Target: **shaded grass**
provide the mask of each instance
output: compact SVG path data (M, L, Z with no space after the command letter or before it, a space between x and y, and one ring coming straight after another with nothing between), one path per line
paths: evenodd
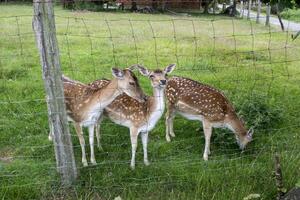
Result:
M215 128L211 146L212 154L210 162L203 162L202 157L204 144L203 131L199 122L186 120L180 117L175 118L175 130L176 136L171 143L167 143L164 137L165 127L162 119L150 134L149 157L152 164L146 168L142 162L142 149L138 146L137 159L137 169L133 171L129 169L130 152L130 143L128 130L105 119L102 128L102 142L104 150L96 153L97 166L82 168L79 143L72 126L71 130L77 164L80 176L73 188L63 188L58 184L59 180L56 173L53 146L47 140L48 128L46 107L38 53L35 47L34 36L31 29L32 10L30 6L0 4L0 122L0 193L2 199L49 199L56 198L75 199L112 199L118 196L127 199L241 199L251 193L260 193L263 199L274 199L276 190L272 174L273 166L273 155L276 150L281 153L285 187L292 188L299 179L299 110L300 106L299 73L299 41L291 42L289 34L267 29L252 22L229 18L222 16L176 17L165 15L151 15L124 13L114 13L72 12L56 7L56 17L57 35L60 47L62 70L68 76L86 83L102 77L110 78L110 67L115 66L125 67L138 62L152 69L165 66L170 63L178 63L174 74L189 77L212 85L222 90L234 104L238 112L244 117L248 127L255 125L254 140L244 152L239 151L232 132ZM147 93L152 94L147 78L139 76L141 84Z

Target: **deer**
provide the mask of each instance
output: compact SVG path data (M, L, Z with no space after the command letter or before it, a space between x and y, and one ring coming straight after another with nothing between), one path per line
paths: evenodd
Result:
M252 140L253 128L246 130L243 120L238 117L233 106L232 105L222 92L211 86L195 81L191 79L177 76L175 76L168 79L165 93L167 101L167 108L165 124L166 124L166 135L165 135L167 142L171 142L171 137L175 137L173 126L173 121L176 114L177 113L190 120L197 120L202 122L205 139L205 146L203 155L203 159L207 161L210 154L210 141L212 133L212 128L227 128L233 132L241 149L244 149L247 144Z
M88 166L85 150L85 141L83 135L82 127L87 127L89 134L89 141L91 154L90 161L93 165L97 164L95 159L94 150L94 128L96 124L101 116L105 107L106 107L114 100L120 95L124 93L134 99L138 102L145 102L146 97L141 88L139 84L138 80L134 74L130 69L124 69L112 68L112 74L114 77L108 84L101 88L94 88L80 82L71 79L65 76L62 76L63 85L64 89L64 94L68 120L74 123L74 126L80 143L82 154L82 160L83 166ZM53 135L53 129L50 125L50 130L49 139L52 140Z
M131 142L132 152L130 165L131 169L135 169L135 158L137 146L137 139L139 134L141 134L142 144L143 145L144 163L147 167L150 163L148 160L147 146L148 142L148 135L150 131L154 128L156 124L164 113L165 103L165 98L164 91L166 86L167 80L167 74L171 73L174 69L176 65L174 64L170 64L163 70L158 69L153 71L150 71L146 68L142 66L138 65L135 66L139 71L142 75L147 77L150 79L153 90L153 95L148 97L145 102L139 102L133 98L125 94L121 95L115 99L112 103L105 108L103 116L106 116L110 119L115 123L129 128L130 132L130 136ZM103 87L111 81L101 79L103 80L97 80L89 84L92 87L96 88ZM100 147L100 124L103 118L100 118L99 122L96 128L96 136L98 144L98 147Z

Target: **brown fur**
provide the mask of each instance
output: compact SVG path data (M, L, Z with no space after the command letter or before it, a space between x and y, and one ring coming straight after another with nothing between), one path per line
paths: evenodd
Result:
M108 82L107 84L97 88L92 86L87 85L71 79L65 76L62 77L66 107L68 116L71 121L73 121L76 129L76 132L79 138L82 151L82 161L84 166L87 166L87 162L85 152L85 143L82 130L82 126L89 128L89 137L91 152L91 160L92 164L96 163L94 156L94 146L93 142L94 134L94 127L97 122L101 116L102 112L106 106L112 102L115 98L124 92L127 93L134 98L140 101L144 101L145 96L139 85L138 81L135 75L129 69L121 70L113 67L112 72L115 78ZM50 128L49 140L52 140L53 132L52 134L53 128Z
M139 102L125 94L123 94L119 96L104 110L104 115L110 118L118 120L131 120L134 125L134 126L138 127L142 125L143 123L146 124L149 117L149 115L152 111L154 106L153 105L154 100L152 96L148 97L146 101L144 102ZM104 79L100 79L88 84L90 86L96 89L102 88L103 87L107 85L110 81L111 80Z
M137 145L137 137L141 131L144 153L144 162L147 166L149 164L147 156L147 147L148 133L154 126L163 113L164 109L164 91L166 83L166 74L171 72L176 65L170 65L164 70L157 70L150 72L145 68L141 66L137 66L142 74L150 79L153 89L153 96L148 97L146 101L141 103L132 98L125 94L121 95L114 100L110 105L105 108L104 115L109 117L113 121L118 124L120 124L129 128L130 132L132 148L132 154L131 167L134 168L135 164L135 153ZM101 79L103 80L96 80L88 85L94 88L99 88L104 87L111 81ZM98 142L98 147L100 147L100 140L99 142L100 134L99 130L100 128L100 122L96 130L96 134Z
M207 141L210 141L211 131L213 126L229 126L234 132L242 148L251 140L247 136L247 131L242 121L238 117L232 105L222 92L212 87L187 78L174 76L168 80L167 87L165 92L167 100L166 131L166 137L167 141L170 141L170 136L175 136L173 129L173 119L176 112L178 112L187 117L202 120L203 126ZM207 154L204 158L207 159Z

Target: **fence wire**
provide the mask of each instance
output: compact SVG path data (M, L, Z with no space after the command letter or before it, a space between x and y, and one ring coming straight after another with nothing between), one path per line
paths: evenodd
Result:
M138 187L145 189L151 184L165 189L187 187L197 180L201 182L212 173L237 172L235 180L254 175L260 167L260 174L270 174L272 169L272 157L275 151L279 151L285 161L286 169L296 173L299 162L299 121L300 45L299 40L292 41L291 37L292 31L281 32L277 27L266 27L249 20L219 16L192 17L161 15L94 13L82 11L71 12L57 9L55 19L60 52L62 71L67 76L84 83L89 83L100 78L111 78L110 67L117 66L123 68L139 63L151 69L163 68L172 62L178 64L172 75L184 76L213 86L223 91L246 121L248 127L255 126L254 140L244 152L239 150L231 132L214 128L211 146L212 155L207 163L202 160L202 154L204 150L204 139L202 127L199 122L189 121L177 116L175 120L175 130L176 136L169 144L165 140L164 115L151 133L148 150L151 164L148 168L142 164L142 149L140 143L137 152L137 173L128 170L131 152L130 138L128 129L115 124L108 119L104 120L101 127L101 142L104 150L96 150L97 165L90 167L83 167L81 163L81 149L75 130L71 128L72 141L78 169L82 175L78 181L79 185L108 194L111 190L121 194L127 192L132 188ZM47 138L49 132L45 94L43 88L39 58L31 25L32 15L0 14L0 113L0 178L1 182L0 191L4 195L23 187L28 188L35 187L42 188L53 187L58 184L53 145ZM136 73L146 93L152 95L150 81ZM290 176L289 184L296 181L297 177ZM87 133L85 129L85 137L88 142Z

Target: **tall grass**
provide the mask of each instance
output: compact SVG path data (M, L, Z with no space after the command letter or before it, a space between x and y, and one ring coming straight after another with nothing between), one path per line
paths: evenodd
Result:
M56 173L53 146L47 139L48 130L47 115L39 58L31 28L32 10L31 6L0 4L0 180L0 198L5 199L49 199L56 198L75 199L112 199L118 196L125 199L240 199L252 193L259 193L262 199L275 199L276 189L272 175L273 165L273 157L275 150L281 154L285 188L292 188L300 178L299 169L300 164L299 153L300 82L299 71L299 40L292 42L289 35L272 28L270 30L253 22L219 16L177 17L159 14L155 15L110 13L74 12L55 7L57 34L60 50L62 69L67 76L86 83L102 77L111 78L110 69L113 66L125 67L138 62L152 69L161 68L170 63L178 63L174 75L185 76L215 86L225 93L245 120L248 127L255 126L254 140L244 152L240 151L232 133L226 130L214 129L211 147L212 154L208 163L202 160L204 144L202 126L199 122L186 120L180 117L175 118L175 137L171 143L167 143L164 138L165 128L163 118L150 134L149 155L151 164L148 168L142 164L142 149L138 147L136 171L129 169L130 151L130 142L128 129L114 124L106 119L101 129L104 150L96 153L97 166L83 168L80 160L81 152L78 140L71 127L74 149L80 176L72 189L59 186L59 178ZM146 78L139 76L142 86L148 94L152 94L149 82Z

